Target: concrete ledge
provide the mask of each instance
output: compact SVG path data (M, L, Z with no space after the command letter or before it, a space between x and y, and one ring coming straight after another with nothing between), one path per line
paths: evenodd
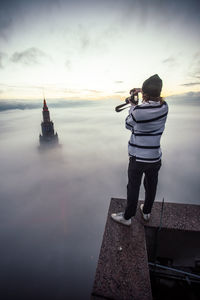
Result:
M151 288L149 276L147 254L146 247L144 226L136 219L134 219L130 228L114 222L110 217L110 213L123 211L127 202L123 199L111 199L109 211L99 258L96 274L93 290L93 295L105 299L114 299L119 300L132 299L151 300Z
M112 198L111 200L101 248L96 273L91 300L103 299L124 300L132 299L137 300L151 300L152 298L150 279L149 275L148 260L146 245L145 229L155 228L159 228L162 202L155 202L153 207L150 221L147 223L141 219L141 215L138 209L136 216L133 220L130 228L114 222L110 217L111 213L116 212L124 211L126 204L126 199L117 199ZM200 232L200 206L187 204L164 203L162 222L162 228L174 230ZM138 208L141 203L143 201L139 201Z

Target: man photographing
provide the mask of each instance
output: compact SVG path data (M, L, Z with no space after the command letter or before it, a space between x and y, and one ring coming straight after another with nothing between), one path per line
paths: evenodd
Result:
M168 105L160 96L162 85L162 81L159 76L156 74L144 81L141 91L143 100L141 105L137 105L136 103L132 103L130 98L131 107L129 111L129 114L126 119L126 128L132 131L128 146L129 158L128 176L127 195L127 203L125 212L115 213L111 215L112 219L122 224L129 226L131 225L131 218L135 216L136 212L141 182L144 173L145 202L140 207L143 219L147 222L150 218L150 215L156 194L158 179L158 175L161 165L161 158L162 154L160 146L160 142L161 136L164 130L168 112ZM138 93L138 89L134 90L130 91L132 92Z

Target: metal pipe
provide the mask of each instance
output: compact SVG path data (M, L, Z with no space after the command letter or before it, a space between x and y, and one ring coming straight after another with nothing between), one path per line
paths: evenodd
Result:
M192 273L187 272L174 268L169 267L162 265L149 262L148 264L151 266L155 266L159 268L168 270L183 274L189 276L199 279L200 279L200 276Z

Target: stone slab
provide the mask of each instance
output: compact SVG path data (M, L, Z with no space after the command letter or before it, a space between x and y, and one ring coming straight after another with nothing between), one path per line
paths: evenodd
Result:
M174 203L164 202L163 209L163 214L161 224L163 228L176 230L195 231L200 231L200 205L188 204ZM147 223L141 219L141 215L138 208L136 218L140 222L142 222L144 226L153 227L159 227L160 225L161 216L162 202L154 202L151 215L151 220ZM143 203L143 201L139 201L139 203Z
M144 226L136 219L134 219L130 228L117 223L110 218L110 214L114 212L119 212L124 210L126 202L124 199L111 199L109 211L99 258L93 290L93 297L101 297L105 299L125 300L129 299L142 300L148 300L152 299L151 294L151 288L149 276L148 263L145 239L145 233Z

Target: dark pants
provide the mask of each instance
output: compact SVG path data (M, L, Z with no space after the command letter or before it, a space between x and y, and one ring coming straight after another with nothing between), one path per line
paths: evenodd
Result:
M127 197L127 204L124 216L125 219L129 219L133 216L135 216L136 212L139 194L142 176L144 172L145 175L143 184L145 189L145 200L143 210L145 214L151 213L151 211L156 194L158 179L158 173L160 169L161 165L161 160L157 162L153 163L149 163L139 162L136 161L135 157L130 157L129 161L128 174Z

